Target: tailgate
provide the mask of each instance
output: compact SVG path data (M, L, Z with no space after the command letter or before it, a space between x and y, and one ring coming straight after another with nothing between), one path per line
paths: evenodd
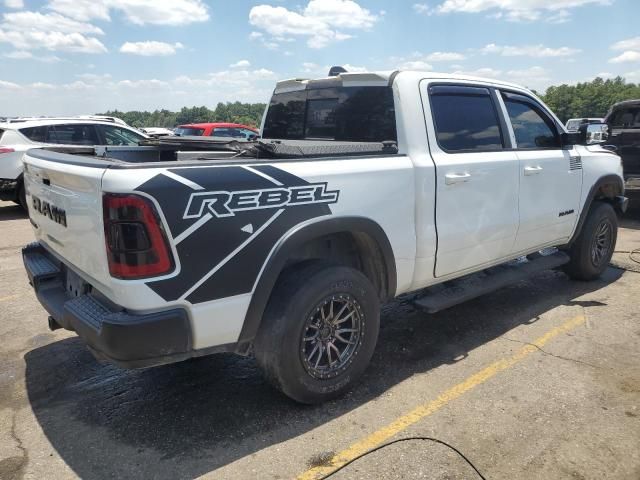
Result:
M34 227L36 239L68 264L101 283L109 278L103 227L101 184L106 166L89 162L83 164L80 157L67 156L74 161L64 162L57 161L61 155L52 152L31 150L24 157L25 170L24 177L30 218Z

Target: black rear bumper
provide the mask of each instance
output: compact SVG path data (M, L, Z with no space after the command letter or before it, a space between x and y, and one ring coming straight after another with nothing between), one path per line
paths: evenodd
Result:
M141 368L184 360L193 356L192 345L192 334L187 312L179 308L161 312L140 315L128 313L126 310L109 305L89 286L82 292L67 292L66 267L37 243L29 245L22 250L23 259L30 283L33 287L40 302L50 315L50 326L57 326L74 331L84 340L94 355L100 360L106 360L126 368Z

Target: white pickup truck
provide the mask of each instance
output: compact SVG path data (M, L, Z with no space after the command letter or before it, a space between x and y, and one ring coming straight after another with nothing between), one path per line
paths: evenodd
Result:
M509 83L454 75L405 71L384 73L344 73L325 79L279 81L264 117L261 140L247 144L228 143L213 151L183 157L180 145L158 145L161 154L148 156L153 147L131 147L123 154L118 148L64 153L44 149L28 151L24 162L30 217L38 241L23 250L24 263L37 296L49 314L49 327L75 330L97 357L130 368L153 366L217 352L254 353L267 378L287 395L304 404L321 402L344 393L358 379L371 359L378 336L380 304L404 293L422 290L416 304L432 313L545 269L562 267L572 279L593 280L607 268L618 235L616 211L626 210L620 157L596 145L587 146L583 133L567 133L554 114L528 90Z

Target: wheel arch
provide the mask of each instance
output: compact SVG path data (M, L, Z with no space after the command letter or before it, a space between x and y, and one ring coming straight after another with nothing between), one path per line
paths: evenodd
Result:
M573 235L567 246L569 246L573 244L581 232L589 212L594 201L605 201L610 204L618 211L625 212L627 203L624 197L624 182L620 176L614 174L610 174L601 177L592 185L586 198L575 230Z
M300 224L283 236L276 245L272 253L267 260L257 281L254 290L237 344L236 352L245 354L259 330L263 314L280 275L288 267L288 263L296 253L309 244L327 237L335 238L340 235L351 235L360 249L364 249L361 253L372 253L375 248L379 261L375 272L364 272L378 288L380 300L386 300L395 296L397 284L397 276L395 259L389 239L380 225L371 219L363 217L333 217L316 221L311 221ZM379 281L370 277L373 273L379 275Z

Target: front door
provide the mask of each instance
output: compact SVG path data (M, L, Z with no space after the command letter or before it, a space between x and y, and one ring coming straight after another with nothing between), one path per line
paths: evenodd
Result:
M520 193L519 198L519 228L513 249L514 253L527 251L533 248L539 248L568 239L572 232L578 217L582 182L582 169L581 160L574 148L562 148L559 129L550 114L535 99L519 93L502 92L502 97L515 139L515 146L519 162Z

